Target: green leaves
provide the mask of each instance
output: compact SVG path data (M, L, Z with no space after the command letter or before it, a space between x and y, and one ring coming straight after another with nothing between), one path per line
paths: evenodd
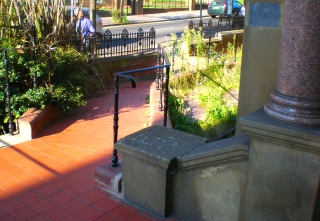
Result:
M209 56L203 56L209 51L203 40L202 36L193 31L186 29L179 41L174 35L172 37L176 47L172 53L175 57L174 70L170 77L170 90L171 94L169 98L169 110L172 124L174 128L208 138L210 140L222 134L235 126L237 114L237 93L239 89L242 49L237 50L237 61L233 64L234 56L234 44L228 44L226 49L221 53L215 51L216 44L211 48ZM198 121L190 117L190 110L186 104L186 97L192 97L201 108L205 110L205 116ZM189 54L190 50L194 50L195 54ZM197 67L191 70L190 66Z
M43 109L49 104L53 104L61 110L67 112L80 106L86 104L84 97L83 87L86 83L84 80L84 71L87 60L87 55L78 53L74 48L70 47L65 48L57 47L56 51L51 51L40 54L40 49L35 60L33 59L31 50L27 48L23 50L8 50L8 58L9 64L8 73L11 96L10 100L12 113L14 118L18 118L31 107ZM8 117L5 70L4 62L0 62L0 114L0 126L5 127L4 123ZM14 47L8 41L3 40L0 44L8 46ZM37 88L34 88L34 76L36 76L37 82ZM3 53L0 53L0 60L3 61Z

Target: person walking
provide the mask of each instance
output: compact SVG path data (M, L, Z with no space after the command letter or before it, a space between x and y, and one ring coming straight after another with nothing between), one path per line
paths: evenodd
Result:
M85 16L84 12L80 9L78 12L77 17L78 19L76 23L76 30L78 34L82 41L81 50L82 52L84 49L89 50L90 42L90 38L96 32L94 27L93 26L91 21Z
M82 38L85 38L92 35L96 32L94 27L93 26L91 21L85 16L84 12L80 9L78 13L78 19L76 25L76 27L77 31L81 33Z

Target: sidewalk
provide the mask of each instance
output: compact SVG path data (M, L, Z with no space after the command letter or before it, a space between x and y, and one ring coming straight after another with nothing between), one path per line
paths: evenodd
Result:
M137 15L131 15L127 16L127 20L134 24L137 23L148 23L165 21L169 21L185 19L199 18L200 16L200 10L193 10L191 11L181 11L162 13L155 14ZM101 17L102 22L103 26L108 26L113 25L112 22L112 18L110 17ZM203 11L202 9L202 17L209 17L205 8Z
M126 220L153 221L162 219L117 198L97 188L95 180L95 172L96 168L111 161L113 146L113 117L114 91L110 90L107 95L86 100L88 105L72 112L68 118L61 116L38 135L35 139L0 149L0 220L14 220L18 221L31 220L39 221L44 220L99 220L103 221L110 220ZM149 125L149 105L145 101L150 92L150 87L153 81L148 81L137 81L137 88L131 88L128 83L121 83L119 90L119 139L127 135L142 129ZM165 220L179 221L174 217L170 217Z
M87 105L75 111L67 118L61 116L39 134L35 139L27 140L18 136L0 136L0 143L0 160L0 220L34 220L38 221L45 220L102 220L129 220L148 221L163 220L162 218L155 216L124 201L120 200L96 187L95 174L96 168L111 161L113 146L113 116L114 94L112 88L107 95L87 100ZM139 81L134 89L125 83L120 84L119 93L119 122L118 139L142 129L150 125L150 113L152 122L161 122L163 113L148 109L150 105L146 103L146 98L150 91L150 87L154 81ZM176 12L153 15L135 16L128 16L128 19L137 23L142 22L161 21L196 17L199 11L192 12ZM111 18L103 18L105 26L111 22ZM177 217L169 217L165 220L179 221ZM203 16L207 15L203 11Z

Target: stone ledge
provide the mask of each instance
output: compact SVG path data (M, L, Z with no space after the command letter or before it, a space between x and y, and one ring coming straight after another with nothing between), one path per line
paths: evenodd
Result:
M29 139L32 139L44 128L60 115L60 111L56 110L58 109L51 105L48 105L44 110L40 110L33 108L31 108L21 116L18 120L18 128L19 134L20 134Z

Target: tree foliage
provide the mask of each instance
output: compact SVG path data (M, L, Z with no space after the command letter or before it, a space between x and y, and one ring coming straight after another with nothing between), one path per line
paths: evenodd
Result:
M22 29L26 32L31 35L35 32L39 41L42 42L44 41L48 43L60 40L67 36L70 37L74 32L74 25L70 23L71 19L68 19L66 13L65 0L1 0L0 16L1 38L16 36L17 32Z

